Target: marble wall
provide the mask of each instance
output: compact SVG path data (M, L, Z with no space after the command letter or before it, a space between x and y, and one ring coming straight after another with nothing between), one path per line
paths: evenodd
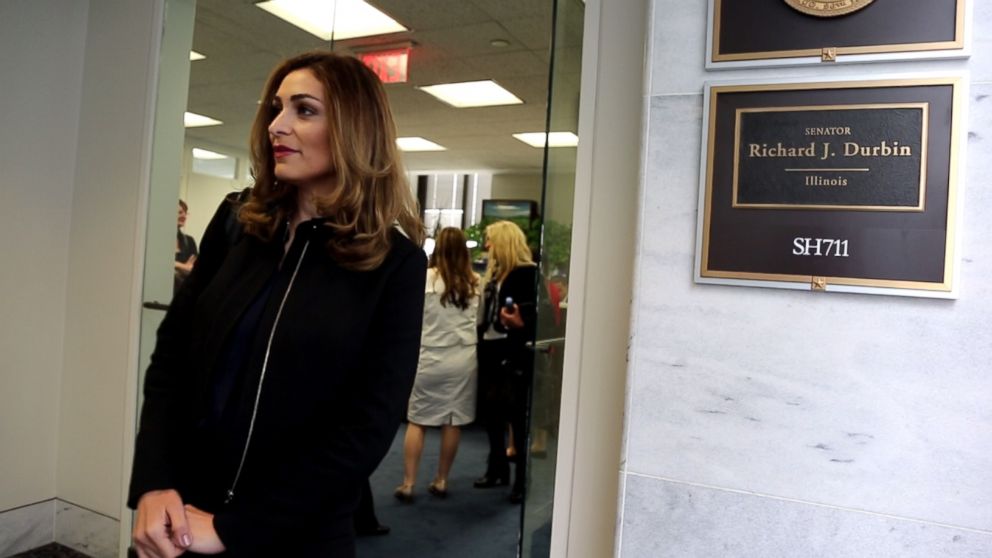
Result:
M83 553L92 558L114 558L118 555L120 524L117 520L71 503L56 499L48 500L0 512L0 558L10 557L55 542Z
M56 500L56 510L54 541L76 550L92 558L114 558L118 556L120 530L121 526L118 520L68 502Z
M629 375L618 555L625 557L868 556L929 557L992 556L992 286L992 201L987 182L992 173L988 144L992 137L992 2L973 2L973 54L969 61L898 62L850 66L705 72L706 1L654 0L648 60L646 138ZM703 86L705 81L836 75L854 76L960 70L970 71L969 135L966 172L959 190L964 198L959 259L960 297L954 301L693 284Z
M9 557L45 545L54 541L55 516L55 499L49 499L44 501L0 512L0 557Z

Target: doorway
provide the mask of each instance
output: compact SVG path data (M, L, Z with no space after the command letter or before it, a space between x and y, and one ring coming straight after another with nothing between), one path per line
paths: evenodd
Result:
M524 504L516 506L500 501L489 518L508 542L494 556L548 556L550 537L568 284L584 5L581 0L533 1L438 0L427 2L377 0L368 3L404 26L405 30L348 38L335 31L324 37L273 15L257 3L238 0L167 0L157 112L142 331L142 374L175 277L172 221L178 197L188 208L182 232L196 241L221 198L250 184L247 147L248 129L266 73L282 58L304 50L327 49L366 58L384 78L401 137L430 141L403 153L410 181L422 203L426 223L456 224L477 234L487 223L483 200L533 201L537 213L524 225L540 259L538 337L533 344L535 367L526 444L529 476ZM359 541L359 556L397 556L393 548L408 548L412 540L401 537L404 518L423 516L424 508L397 505L390 496L393 480L384 480L375 497L382 521L394 529L387 537ZM425 89L433 85L491 80L518 98L513 104L460 108L431 96ZM439 555L462 556L465 548L441 541ZM399 477L389 455L375 475ZM457 488L466 499L483 493L467 485ZM433 505L441 522L446 511L454 522L465 518ZM334 22L343 14L331 10L315 18ZM463 451L456 466L471 467L471 457ZM179 112L187 113L182 128L174 124ZM483 471L465 470L469 480Z

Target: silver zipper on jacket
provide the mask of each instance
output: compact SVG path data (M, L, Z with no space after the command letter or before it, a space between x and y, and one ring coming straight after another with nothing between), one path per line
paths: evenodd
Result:
M280 320L282 311L296 278L309 244L309 239L304 245L286 290L281 301L272 327L268 338L252 413L247 436L237 471L231 486L226 494L225 505L233 500L246 458L251 440L258 409L272 344L275 332Z

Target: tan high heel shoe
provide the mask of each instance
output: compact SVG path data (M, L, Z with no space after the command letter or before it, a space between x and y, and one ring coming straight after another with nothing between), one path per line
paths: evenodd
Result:
M412 503L414 499L413 493L413 489L412 485L406 485L402 484L397 486L393 494L396 499L406 503Z
M439 498L445 498L447 495L446 480L436 479L428 485L428 492L433 495Z

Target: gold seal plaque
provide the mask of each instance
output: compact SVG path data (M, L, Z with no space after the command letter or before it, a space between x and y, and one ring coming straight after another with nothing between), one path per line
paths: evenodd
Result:
M789 6L801 12L812 16L821 17L834 17L844 15L855 12L864 8L871 4L875 0L784 0Z

